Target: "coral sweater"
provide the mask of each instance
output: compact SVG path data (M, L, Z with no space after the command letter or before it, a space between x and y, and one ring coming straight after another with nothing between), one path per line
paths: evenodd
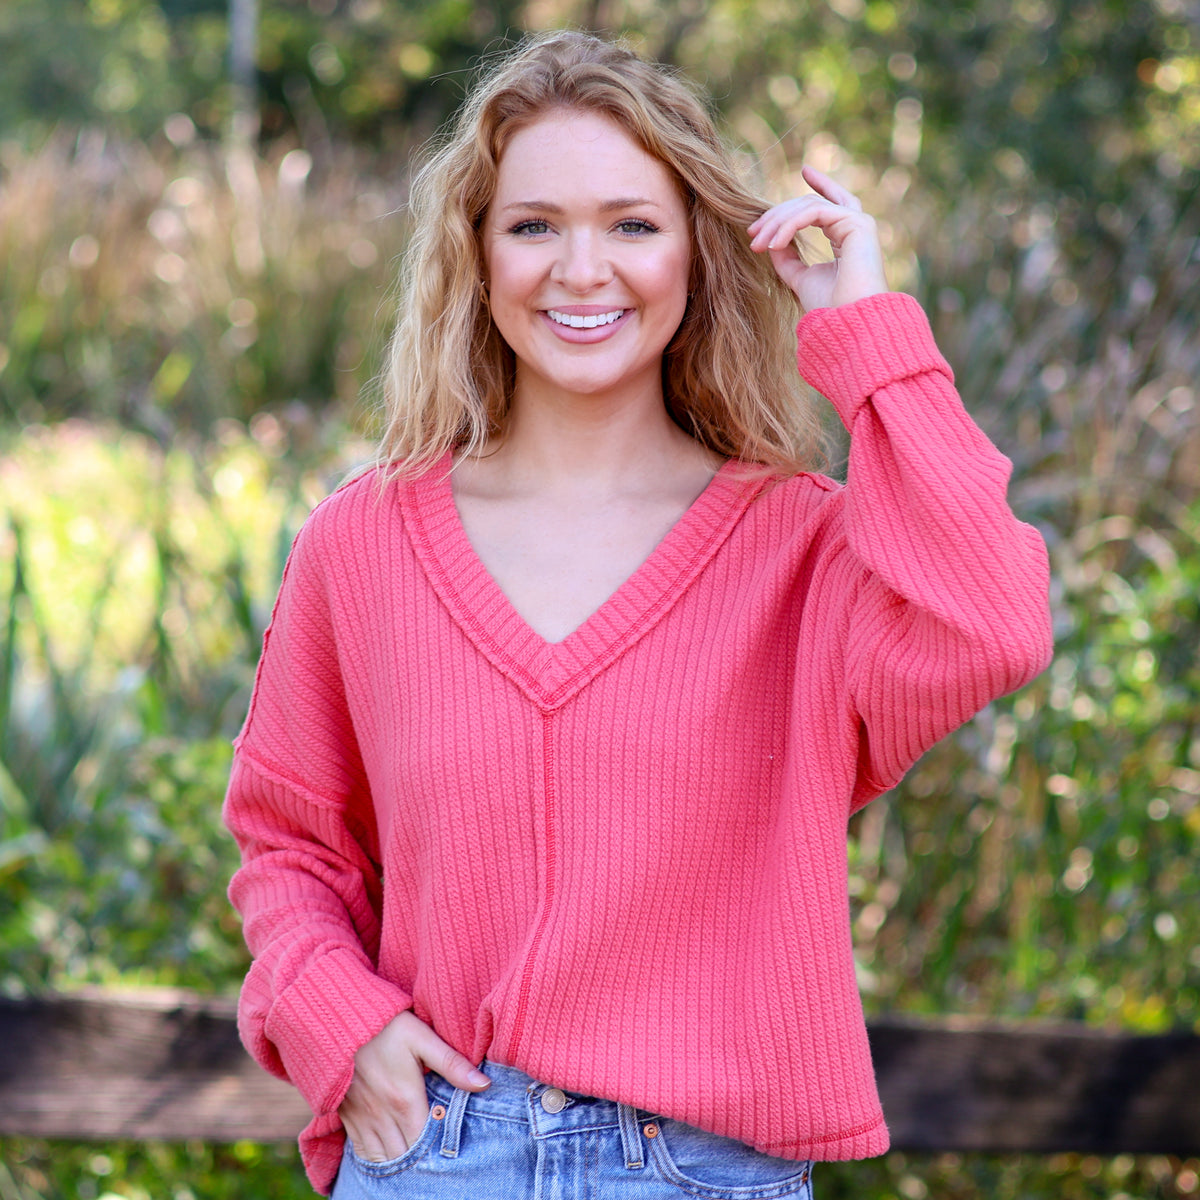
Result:
M477 1064L485 1055L568 1090L621 1100L789 1158L839 1159L877 1155L887 1146L852 963L845 837L850 813L896 783L922 752L992 699L1023 684L1046 665L1050 648L1045 545L1006 505L1009 465L965 414L919 306L894 293L808 314L797 328L802 375L833 402L852 435L847 485L809 474L768 482L727 464L632 577L565 641L547 644L522 621L475 556L458 518L445 469L385 487L370 475L346 485L317 507L296 540L267 636L248 718L239 739L225 813L245 855L231 888L254 960L240 999L241 1035L258 1061L298 1087L316 1114L300 1140L311 1180L320 1191L332 1186L344 1137L336 1111L352 1078L354 1051L409 1007Z

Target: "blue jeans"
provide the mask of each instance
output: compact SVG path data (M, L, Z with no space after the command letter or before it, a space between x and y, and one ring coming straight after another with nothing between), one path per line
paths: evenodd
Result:
M492 1087L477 1095L460 1090L433 1073L426 1076L431 1113L421 1134L404 1155L382 1163L359 1159L348 1140L331 1200L606 1200L610 1197L632 1200L773 1200L779 1196L811 1200L811 1164L764 1155L739 1142L703 1132L679 1122L646 1114L623 1104L568 1093L549 1087L510 1067L484 1063Z

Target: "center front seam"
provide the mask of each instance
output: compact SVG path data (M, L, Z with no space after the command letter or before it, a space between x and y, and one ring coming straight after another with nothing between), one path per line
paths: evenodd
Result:
M554 766L554 740L552 728L555 714L543 712L541 716L542 725L543 821L544 846L543 851L544 874L542 903L531 939L524 964L510 1038L510 1054L518 1056L528 1014L537 958L551 914L557 890L558 850L557 776Z

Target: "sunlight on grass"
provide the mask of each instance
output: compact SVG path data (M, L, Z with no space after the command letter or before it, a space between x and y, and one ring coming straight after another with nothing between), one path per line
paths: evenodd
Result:
M253 599L253 621L261 629L279 577L279 534L287 520L299 521L301 501L271 480L271 461L248 435L207 449L203 466L185 449L163 451L139 434L74 421L27 431L0 461L0 511L8 512L7 549L15 551L14 525L23 529L26 582L44 634L64 669L87 665L86 683L97 690L113 686L120 673L140 665L157 626L176 647L175 661L187 667L228 657L244 631L229 611L228 573L236 563L241 585Z

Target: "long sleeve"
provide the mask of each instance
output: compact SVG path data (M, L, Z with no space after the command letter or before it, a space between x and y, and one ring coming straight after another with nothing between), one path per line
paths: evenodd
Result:
M866 732L866 747L853 807L895 784L921 753L995 697L1020 687L1046 667L1051 651L1046 547L1037 531L1014 518L1005 498L1011 466L966 414L921 308L911 297L893 292L839 308L813 311L800 323L798 357L803 376L833 403L851 435L845 503L846 551L862 568L855 582L846 635L846 686Z
M312 1133L336 1129L336 1111L352 1078L354 1052L411 1003L410 996L375 973L380 943L381 882L375 821L344 683L346 649L338 644L318 541L311 519L294 546L266 638L250 712L239 740L223 815L242 848L243 864L229 887L231 900L243 916L245 937L254 960L240 996L239 1025L245 1045L264 1067L296 1085L317 1116Z

